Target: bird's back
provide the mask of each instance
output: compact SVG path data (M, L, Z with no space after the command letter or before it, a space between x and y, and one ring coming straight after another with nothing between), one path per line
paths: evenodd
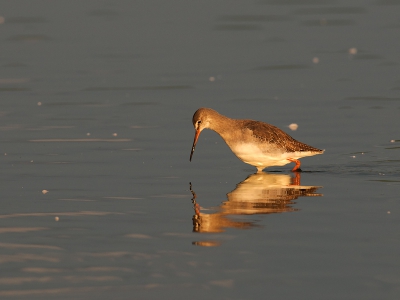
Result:
M277 127L267 123L251 120L242 120L242 128L245 130L250 130L254 138L258 141L265 144L270 145L271 148L279 149L285 152L312 152L321 153L324 151L317 148L308 145L298 141Z

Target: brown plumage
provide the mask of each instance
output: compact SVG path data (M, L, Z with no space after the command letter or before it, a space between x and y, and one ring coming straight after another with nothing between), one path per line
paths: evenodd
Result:
M256 138L263 142L274 144L278 147L283 149L287 152L304 151L310 151L321 152L322 150L316 148L303 143L296 140L286 133L277 127L270 124L258 121L248 120L243 120L243 127L248 129L252 131L252 135Z
M324 151L298 141L293 138L278 128L272 125L263 122L251 120L240 120L228 118L209 108L200 108L195 113L192 120L195 130L195 136L190 157L191 161L198 138L202 130L207 128L213 130L219 134L237 157L244 162L254 166L260 171L269 166L281 166L294 161L296 164L292 171L299 170L300 164L299 158L323 153Z

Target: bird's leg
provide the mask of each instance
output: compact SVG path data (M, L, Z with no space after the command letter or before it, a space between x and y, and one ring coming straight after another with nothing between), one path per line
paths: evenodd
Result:
M264 168L265 167L257 167L257 173L262 173L262 172Z
M300 161L295 159L290 158L286 158L290 161L295 163L296 164L294 168L290 171L295 172L301 172L300 165L301 165Z

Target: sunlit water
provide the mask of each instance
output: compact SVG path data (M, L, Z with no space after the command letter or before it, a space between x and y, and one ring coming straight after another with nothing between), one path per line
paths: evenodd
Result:
M399 220L400 158L399 5L398 1L270 1L250 2L100 1L5 1L0 12L1 43L0 48L0 130L1 136L0 299L173 299L179 298L205 299L400 299ZM228 117L261 120L278 126L300 141L325 150L325 154L302 159L302 174L292 174L290 165L265 169L266 173L253 175L257 169L238 160L216 133L203 130L191 164L189 157L194 132L190 117L198 107L211 107ZM288 128L291 123L298 124L296 132Z

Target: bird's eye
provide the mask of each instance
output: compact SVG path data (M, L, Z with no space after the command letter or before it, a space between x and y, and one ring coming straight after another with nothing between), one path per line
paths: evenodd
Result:
M201 122L203 121L199 120L197 122L198 125L202 123Z

